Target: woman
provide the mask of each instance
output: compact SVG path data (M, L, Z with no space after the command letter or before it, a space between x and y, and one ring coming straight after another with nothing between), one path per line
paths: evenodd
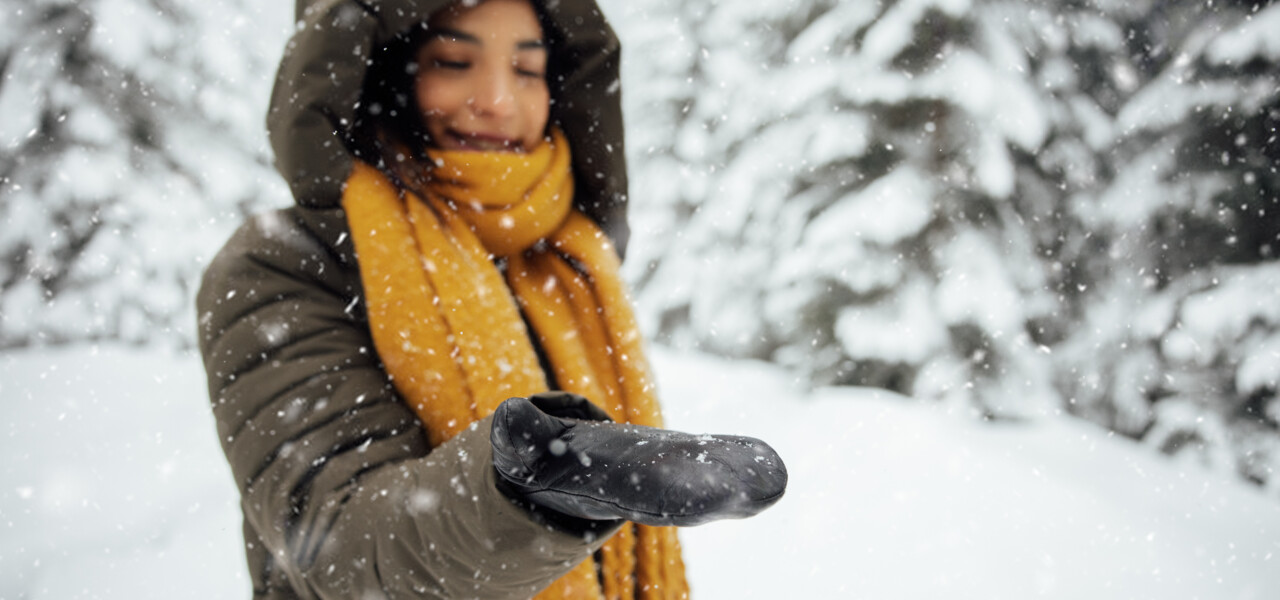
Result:
M282 60L268 122L279 169L291 186L298 206L254 218L237 232L207 270L197 302L205 361L219 434L242 495L246 548L256 596L279 598L441 597L668 598L688 597L675 527L755 514L778 500L786 484L785 467L762 441L726 436L691 436L661 429L661 418L617 265L627 235L616 39L591 1L488 0L463 2L320 0L298 3L300 25Z

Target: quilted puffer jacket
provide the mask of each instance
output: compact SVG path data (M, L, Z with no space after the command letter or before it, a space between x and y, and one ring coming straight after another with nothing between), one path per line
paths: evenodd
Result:
M365 315L359 273L339 196L354 161L346 145L368 59L374 50L449 3L444 0L299 0L299 25L281 64L267 121L278 168L294 193L295 207L254 217L234 234L206 271L197 300L199 335L219 437L242 497L245 545L255 598L527 598L595 551L609 534L561 519L547 521L513 504L494 487L488 419L438 447L431 448L420 425L395 392L378 360ZM623 248L627 239L621 113L617 87L619 46L595 3L588 0L535 1L551 44L553 118L574 146L575 202Z

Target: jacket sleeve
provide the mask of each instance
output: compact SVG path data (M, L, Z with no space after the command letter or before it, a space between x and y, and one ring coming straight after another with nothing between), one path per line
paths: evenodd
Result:
M282 570L294 592L302 598L424 597L431 598L528 598L595 551L606 536L549 524L513 504L495 488L487 419L432 451L418 422L396 394L379 364L359 303L358 270L331 245L317 238L326 234L302 227L293 209L255 218L239 230L207 270L197 300L200 337L218 434L239 489L248 527L254 528L271 557L271 569Z

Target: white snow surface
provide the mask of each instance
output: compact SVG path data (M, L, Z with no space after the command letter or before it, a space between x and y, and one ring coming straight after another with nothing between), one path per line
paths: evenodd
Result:
M754 519L709 524L681 532L695 598L1142 598L1269 599L1280 597L1280 507L1246 484L1162 459L1148 450L1075 420L1050 419L1021 423L986 424L886 392L851 388L802 391L783 372L762 364L660 350L653 354L670 426L687 431L746 434L768 440L788 462L789 491L779 504ZM0 397L7 415L0 429L0 563L0 599L249 598L250 592L242 556L236 491L218 446L198 358L130 347L81 347L0 354Z

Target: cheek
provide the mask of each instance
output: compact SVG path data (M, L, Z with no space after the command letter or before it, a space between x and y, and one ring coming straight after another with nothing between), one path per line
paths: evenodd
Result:
M526 144L541 139L545 132L549 117L549 104L550 100L549 92L543 87L541 90L530 90L522 102L526 125L528 129L526 133Z
M418 79L415 91L418 108L421 112L429 128L433 125L433 121L438 121L458 110L458 108L465 105L466 93L458 86L447 81L429 77L422 77Z

